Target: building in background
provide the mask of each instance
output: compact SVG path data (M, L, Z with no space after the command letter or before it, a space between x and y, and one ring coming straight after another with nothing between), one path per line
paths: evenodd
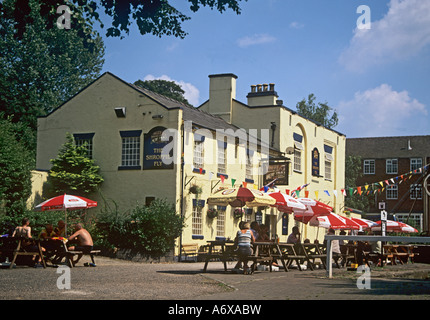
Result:
M393 214L401 221L415 226L418 230L428 232L430 228L429 221L429 197L423 188L424 179L428 173L430 161L430 136L401 136L397 137L359 138L348 138L346 144L346 156L361 156L363 171L363 176L356 182L363 194L371 193L374 199L371 203L370 213L379 214L379 202L385 202L386 210L389 214Z

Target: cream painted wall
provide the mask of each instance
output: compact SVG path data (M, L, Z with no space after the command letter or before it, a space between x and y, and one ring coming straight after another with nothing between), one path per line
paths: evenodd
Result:
M101 187L101 193L105 198L114 200L119 206L120 210L127 210L133 207L138 203L145 204L145 197L154 196L165 198L172 203L176 203L178 169L154 170L117 170L121 163L121 141L120 131L137 130L142 130L141 139L141 165L143 157L143 135L156 126L160 126L179 130L179 110L168 110L143 94L137 91L112 75L107 73L52 113L47 117L38 119L37 170L49 170L51 165L49 160L56 157L60 148L65 142L66 133L95 133L93 139L93 158L100 167L104 181ZM126 107L126 118L117 118L114 111L114 107ZM102 197L98 194L93 194L93 199L99 201L99 210L102 203ZM159 120L152 119L152 115L159 115L163 115L163 119Z

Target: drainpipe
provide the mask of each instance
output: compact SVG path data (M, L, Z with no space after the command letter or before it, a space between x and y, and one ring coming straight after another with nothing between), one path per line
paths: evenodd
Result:
M274 147L274 139L276 127L277 127L275 122L271 122L272 137L271 146L272 147Z
M182 120L181 131L181 162L180 167L181 173L181 177L180 198L180 213L182 219L184 216L184 203L183 199L184 195L184 123ZM183 230L182 230L180 235L179 244L179 252L178 261L181 262L182 242Z

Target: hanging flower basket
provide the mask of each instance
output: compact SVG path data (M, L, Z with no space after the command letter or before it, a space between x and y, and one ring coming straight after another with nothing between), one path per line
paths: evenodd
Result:
M236 208L234 211L234 219L238 219L243 217L244 211L242 208Z
M194 186L191 186L189 190L191 192L189 193L197 194L201 194L202 192L202 188L196 185L192 185Z
M212 219L217 217L218 215L218 211L215 209L209 209L208 208L207 213L208 218Z

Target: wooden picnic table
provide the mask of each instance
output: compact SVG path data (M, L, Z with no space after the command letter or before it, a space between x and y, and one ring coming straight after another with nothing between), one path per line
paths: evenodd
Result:
M413 264L414 253L413 250L414 246L412 245L407 245L401 244L403 245L395 244L386 244L383 246L385 254L391 258L391 263L392 265L396 265L398 260L402 265L409 262L410 260Z
M207 241L208 245L208 252L205 256L205 262L203 272L207 272L207 267L210 261L214 259L218 259L222 261L224 265L224 270L227 271L227 261L231 260L235 255L233 250L234 246L234 241L230 240L210 240L212 241Z
M295 261L299 270L302 271L301 265L305 260L307 261L308 259L304 252L301 248L300 244L283 243L279 243L278 245L281 250L283 257L284 260L286 264L286 271L288 270L287 268L291 266L291 264Z
M39 256L43 267L46 268L46 265L44 257L42 248L39 239L20 237L1 237L0 240L1 245L0 248L1 256L4 257L12 258L9 268L12 269L18 257L19 256Z
M254 242L253 246L254 248L254 253L252 257L250 257L253 261L251 268L251 272L255 271L257 263L268 264L270 272L272 270L272 266L278 259L281 260L283 266L286 273L288 270L287 264L286 264L284 255L280 247L280 244L276 242Z

